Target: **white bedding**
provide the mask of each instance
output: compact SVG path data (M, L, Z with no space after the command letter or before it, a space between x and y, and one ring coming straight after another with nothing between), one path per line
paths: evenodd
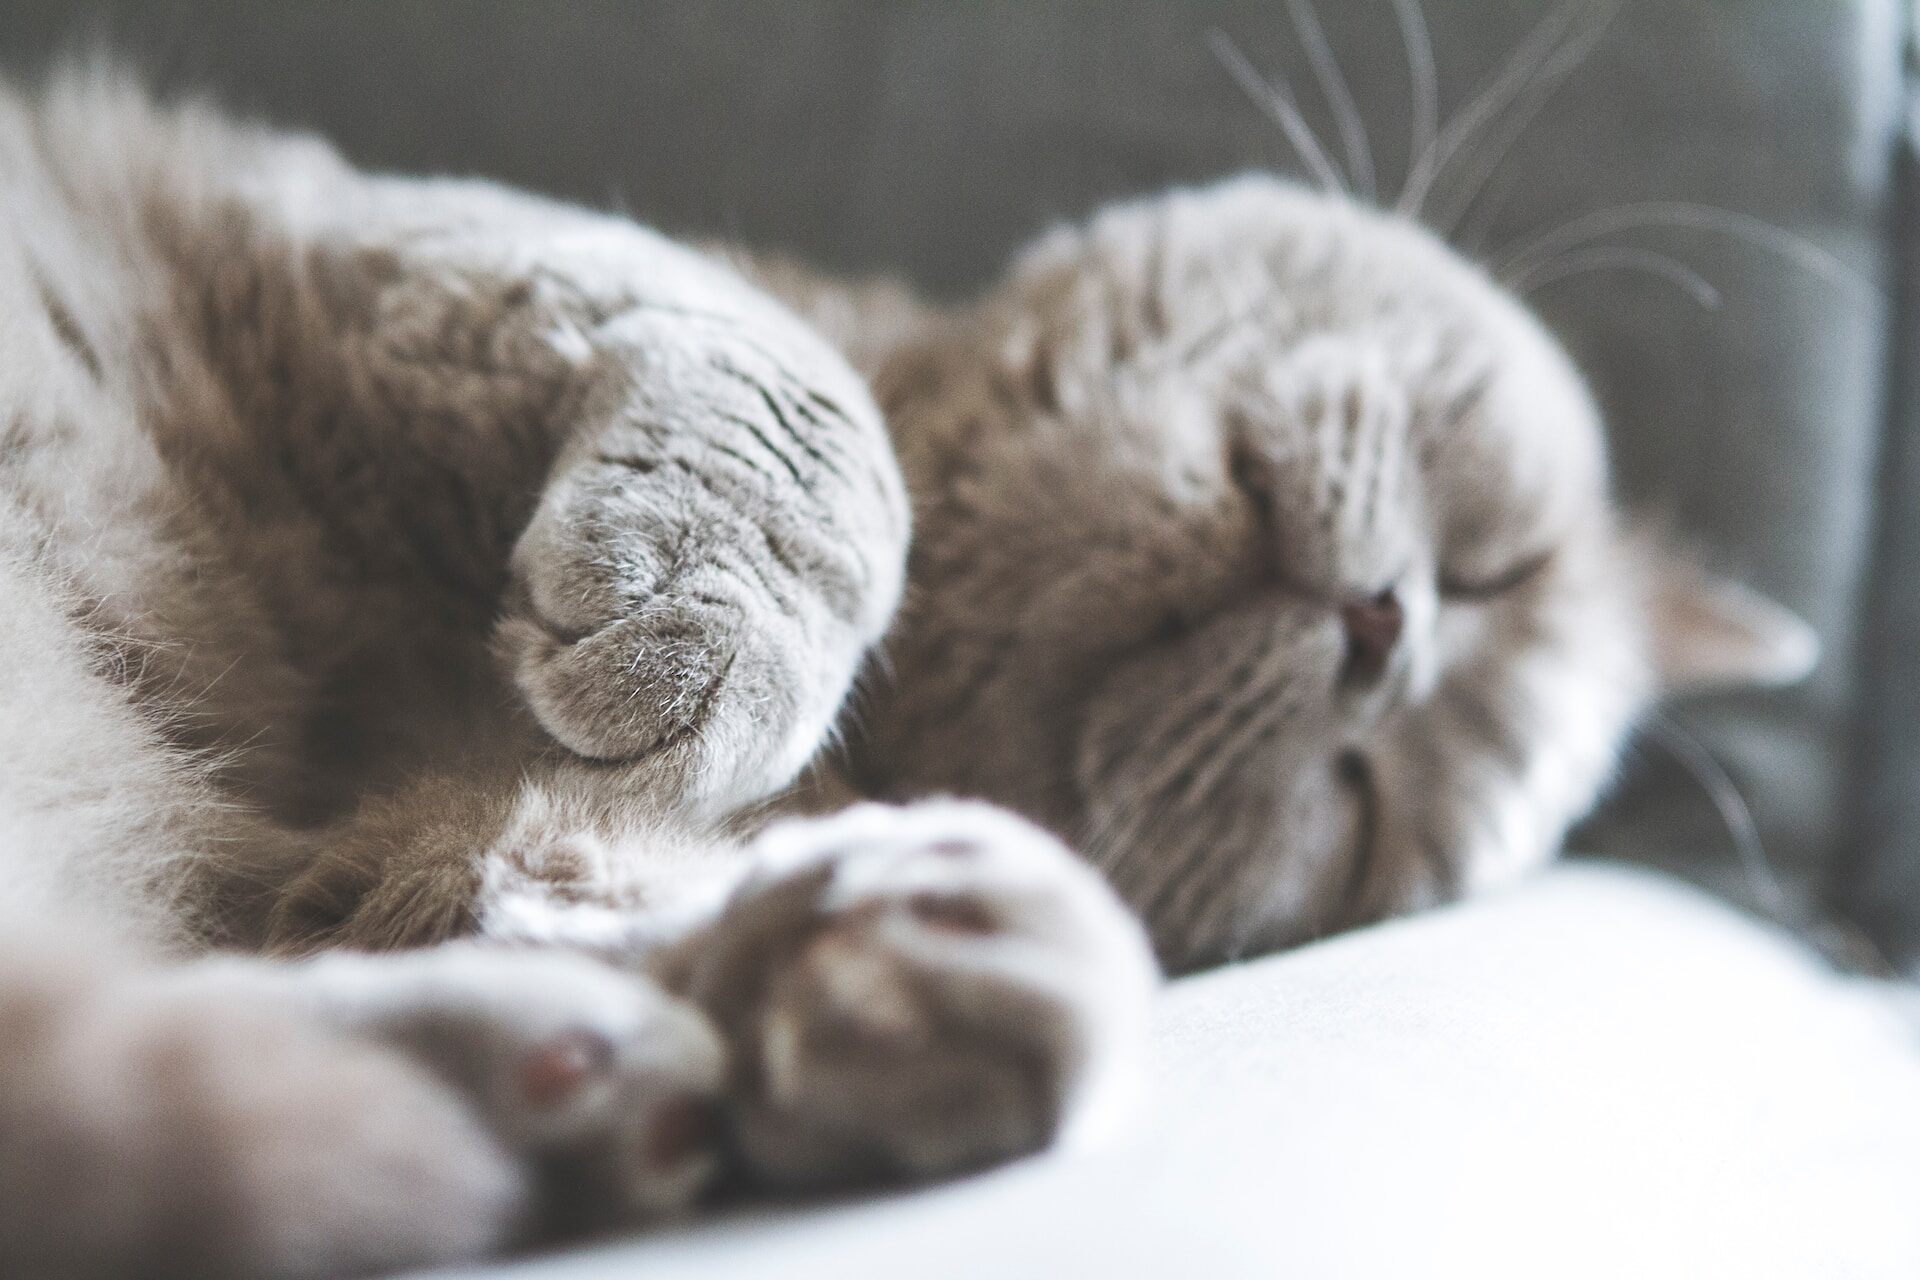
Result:
M744 1211L629 1241L453 1276L577 1280L630 1276L764 1276L774 1280L1067 1280L1126 1277L1687 1277L1920 1277L1920 1038L1874 986L1831 977L1798 946L1668 880L1614 866L1569 864L1500 896L1174 984L1163 999L1148 1099L1107 1138L955 1184L838 1204Z

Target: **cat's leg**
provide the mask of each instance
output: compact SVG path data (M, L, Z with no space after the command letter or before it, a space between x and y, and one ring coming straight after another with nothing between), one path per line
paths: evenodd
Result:
M235 1001L292 1011L334 1031L390 1046L428 1069L466 1101L505 1152L538 1178L540 1232L647 1222L687 1208L720 1171L718 1110L725 1074L725 1052L706 1017L645 978L568 951L457 944L379 957L340 951L293 963L237 958L198 962L164 973L146 983L149 1004Z
M457 945L392 956L334 954L290 964L234 956L154 969L120 957L98 933L29 923L8 912L0 955L0 1275L319 1276L457 1260L558 1233L647 1222L686 1209L720 1172L725 1051L706 1017L646 979L564 951Z
M227 475L286 477L338 550L387 574L407 574L481 620L499 616L498 647L532 715L551 740L577 755L623 768L625 784L672 808L715 813L763 796L789 782L825 738L862 654L887 625L902 586L907 528L905 490L876 409L846 363L788 312L720 265L634 225L473 182L417 181L357 174L317 143L233 128L199 115L141 114L142 152L122 157L147 236L174 279L179 312L244 420L246 439L217 447L258 453L258 466L228 466Z
M213 1280L335 1276L456 1262L492 1253L522 1234L535 1207L529 1170L453 1090L400 1052L335 1032L276 1003L216 990L191 992L121 959L98 932L55 925L38 912L29 918L9 914L0 928L0 1274L49 1280L120 1276Z
M643 967L711 1017L732 1057L725 1104L731 1146L749 1175L783 1186L810 1186L873 1178L928 1177L988 1163L1045 1146L1116 1093L1138 1061L1155 969L1140 927L1095 872L1045 833L1005 811L973 803L938 801L903 807L863 805L829 817L783 821L740 850L711 849L691 867L660 859L651 878L591 835L553 838L551 857L527 840L495 866L478 898L475 927L497 937L576 945Z
M31 554L33 526L0 504L0 1003L0 1275L57 1279L114 1275L199 1277L324 1276L457 1260L490 1252L518 1232L529 1208L530 1183L518 1160L449 1087L399 1054L335 1032L272 1001L175 990L141 957L219 935L241 901L295 866L289 837L219 792L204 761L170 743L130 695L108 648L74 621L88 617L88 597L54 562Z
M1154 966L1140 928L1097 874L1048 835L1009 813L978 804L862 805L827 818L786 820L745 845L649 820L643 808L613 806L564 770L486 814L461 809L460 790L447 790L442 816L405 843L378 843L370 854L324 859L284 897L272 934L284 948L417 945L464 933L498 943L581 950L647 974L710 1017L731 1060L721 1107L746 1172L786 1185L810 1185L878 1176L927 1176L1007 1157L1047 1144L1136 1062Z

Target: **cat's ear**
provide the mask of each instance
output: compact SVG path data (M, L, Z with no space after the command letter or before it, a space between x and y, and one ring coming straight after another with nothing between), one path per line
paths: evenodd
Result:
M1814 669L1820 651L1819 639L1811 627L1791 611L1751 589L1707 571L1680 555L1665 555L1652 565L1647 600L1652 660L1662 693L1672 694L1747 686L1784 686L1800 681Z

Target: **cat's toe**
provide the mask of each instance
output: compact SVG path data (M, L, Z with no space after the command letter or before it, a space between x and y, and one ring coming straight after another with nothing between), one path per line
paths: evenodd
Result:
M718 1024L736 1056L729 1118L734 1142L751 1175L789 1186L878 1177L928 1177L989 1163L1045 1146L1087 1111L1138 1056L1154 971L1141 931L1096 874L1045 834L1009 814L980 805L939 802L902 809L864 806L829 819L775 827L761 842L763 865L706 936L690 941L681 981Z
M837 701L838 689L819 688L821 671L808 669L808 639L784 623L712 598L661 597L648 601L638 616L619 618L578 637L563 637L524 617L506 619L499 628L499 643L509 656L516 684L545 732L575 756L627 770L632 786L666 807L713 812L751 801L782 786L815 750Z
M563 1228L652 1220L682 1212L696 1201L721 1172L721 1133L717 1118L725 1072L723 1048L709 1023L691 1008L657 996L640 1021L614 1025L582 1021L529 1044L505 1060L497 1109L522 1134L521 1142L539 1155L549 1184L549 1215Z
M719 1131L710 1121L725 1078L724 1049L706 1017L645 981L581 956L555 951L522 951L456 944L424 952L388 957L328 957L311 963L334 970L323 978L335 1002L353 1007L348 1020L411 1053L463 1090L499 1139L541 1173L548 1226L563 1230L650 1220L682 1211L696 1200L719 1173ZM340 976L347 966L364 966L364 977Z

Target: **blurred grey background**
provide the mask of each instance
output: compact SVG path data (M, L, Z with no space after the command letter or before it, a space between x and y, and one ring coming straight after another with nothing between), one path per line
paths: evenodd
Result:
M1909 361L1906 106L1907 9L1896 0L1629 0L1561 9L1570 45L1598 33L1551 97L1531 92L1480 131L1450 165L1429 208L1465 249L1489 261L1567 225L1593 234L1566 247L1532 300L1588 370L1612 422L1621 487L1631 502L1680 531L1711 562L1778 596L1815 622L1827 645L1820 674L1799 691L1698 702L1675 716L1720 759L1759 814L1765 852L1798 897L1840 904L1911 955L1920 945L1920 677L1914 642L1920 615L1920 454L1911 417L1920 395ZM1285 77L1337 159L1338 128L1311 74L1310 45L1282 0L796 0L617 3L612 0L338 0L323 5L220 0L85 5L66 0L0 0L0 63L30 76L54 55L108 47L162 85L210 89L237 110L324 132L366 166L480 174L638 215L665 228L786 246L831 267L901 271L940 294L964 294L1036 230L1116 196L1253 168L1297 169L1282 133L1236 86L1209 48L1209 31L1223 32L1263 71ZM1644 742L1631 755L1622 788L1579 845L1662 862L1749 899L1766 895L1698 781ZM1360 104L1384 190L1394 192L1408 164L1411 100L1405 47L1392 0L1323 0L1319 20ZM1554 67L1548 42L1527 43L1551 10L1522 0L1425 0L1444 108L1468 104L1517 49ZM1719 292L1713 309L1650 268L1581 270L1648 249L1667 255ZM1654 204L1710 207L1736 216L1665 214L1734 228L1627 227ZM1785 251L1745 218L1788 232L1803 248ZM1806 264L1816 251L1841 265L1841 279Z

